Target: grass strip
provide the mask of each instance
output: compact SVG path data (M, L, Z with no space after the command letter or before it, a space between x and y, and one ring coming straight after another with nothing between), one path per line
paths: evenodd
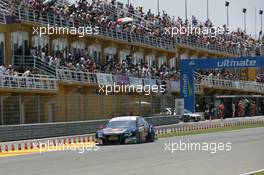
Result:
M219 128L214 128L199 130L188 131L172 133L161 134L157 136L160 138L172 137L179 136L183 136L190 135L203 134L219 132L229 131L245 129L249 128L253 128L264 127L264 124L249 124L247 125L235 126Z

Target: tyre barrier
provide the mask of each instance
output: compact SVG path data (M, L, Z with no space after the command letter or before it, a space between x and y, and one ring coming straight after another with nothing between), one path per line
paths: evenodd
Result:
M196 131L212 129L218 129L228 127L235 127L245 125L249 125L264 124L264 118L260 119L258 119L242 121L225 121L222 123L203 123L199 125L181 126L175 126L171 128L165 128L167 129L161 128L156 129L156 133L157 135L161 135L173 133L181 133L185 132Z

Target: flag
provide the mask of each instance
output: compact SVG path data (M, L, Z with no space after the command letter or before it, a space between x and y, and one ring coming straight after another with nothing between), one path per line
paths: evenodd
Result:
M126 18L119 18L117 21L117 23L121 24L125 24L128 23L133 22L133 19L128 17L124 17Z

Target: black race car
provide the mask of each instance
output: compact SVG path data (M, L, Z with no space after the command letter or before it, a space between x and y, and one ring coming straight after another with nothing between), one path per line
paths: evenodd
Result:
M110 120L105 128L96 132L95 138L97 143L105 145L111 144L125 144L134 143L151 142L155 141L155 128L150 124L142 117L136 116L130 116L128 117L117 117Z

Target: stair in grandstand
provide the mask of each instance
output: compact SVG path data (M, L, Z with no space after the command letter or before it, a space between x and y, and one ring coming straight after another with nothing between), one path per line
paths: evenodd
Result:
M53 65L49 65L49 63L41 61L40 58L31 56L14 56L13 61L14 59L13 64L14 68L18 69L29 70L35 69L44 74L55 76L56 76L56 67Z
M39 70L40 71L41 71L49 75L57 76L56 75L56 67L54 65L50 65L46 62L41 61L39 58L35 57L34 60L34 68Z
M28 56L14 55L13 58L13 67L18 70L21 71L19 70L24 70L33 69L34 65L34 58L32 56Z

